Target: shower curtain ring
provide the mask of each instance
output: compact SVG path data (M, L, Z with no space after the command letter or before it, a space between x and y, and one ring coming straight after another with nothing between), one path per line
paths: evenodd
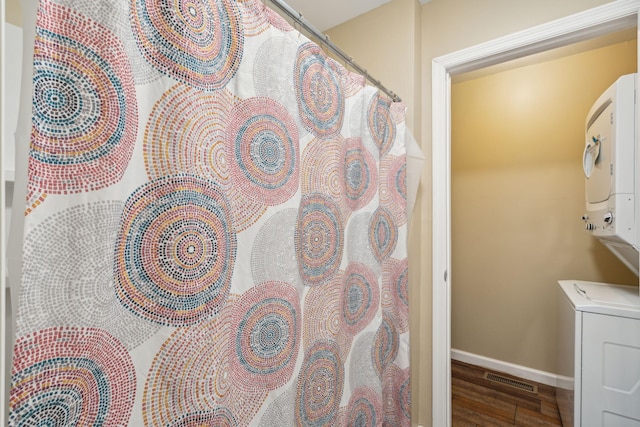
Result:
M298 39L299 39L302 32L302 22L303 16L300 12L299 14L299 18L297 19L294 18L294 28L298 33Z
M344 56L343 57L345 69L349 70L350 67L351 69L351 64L353 59L352 57Z

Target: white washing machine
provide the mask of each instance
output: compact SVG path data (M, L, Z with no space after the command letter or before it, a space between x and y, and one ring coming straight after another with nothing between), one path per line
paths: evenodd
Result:
M640 296L638 287L621 286L592 282L565 280L559 282L558 325L558 372L560 376L557 392L557 400L564 427L640 427Z

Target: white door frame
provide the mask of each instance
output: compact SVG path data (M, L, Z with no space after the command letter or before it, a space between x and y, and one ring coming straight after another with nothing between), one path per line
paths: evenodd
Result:
M640 0L618 0L595 8L465 49L434 59L432 65L432 192L433 201L432 244L433 327L432 356L432 426L451 426L451 365L450 361L451 339L451 229L450 213L451 199L450 159L451 147L451 76L497 64L588 39L615 31L639 26ZM637 175L636 187L640 189L640 179ZM640 213L640 201L637 201L636 211ZM640 108L637 117L640 121Z

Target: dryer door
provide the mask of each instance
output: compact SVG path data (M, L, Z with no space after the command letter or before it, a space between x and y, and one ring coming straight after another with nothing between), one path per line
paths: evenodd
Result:
M604 201L608 199L611 191L612 181L612 156L613 128L612 122L613 104L609 102L607 106L589 128L586 133L586 137L585 148L583 156L583 168L585 173L586 183L586 203L596 203Z

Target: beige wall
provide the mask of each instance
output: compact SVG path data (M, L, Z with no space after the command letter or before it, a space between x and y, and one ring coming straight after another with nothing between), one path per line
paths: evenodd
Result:
M452 92L452 348L552 373L556 373L556 280L561 279L576 279L614 283L637 284L638 278L586 231L580 218L584 211L584 180L580 161L584 145L584 121L593 101L621 75L636 72L636 40L560 59L524 67L453 85Z
M5 5L5 20L10 23L14 25L22 27L22 21L20 4L19 0L6 0Z

